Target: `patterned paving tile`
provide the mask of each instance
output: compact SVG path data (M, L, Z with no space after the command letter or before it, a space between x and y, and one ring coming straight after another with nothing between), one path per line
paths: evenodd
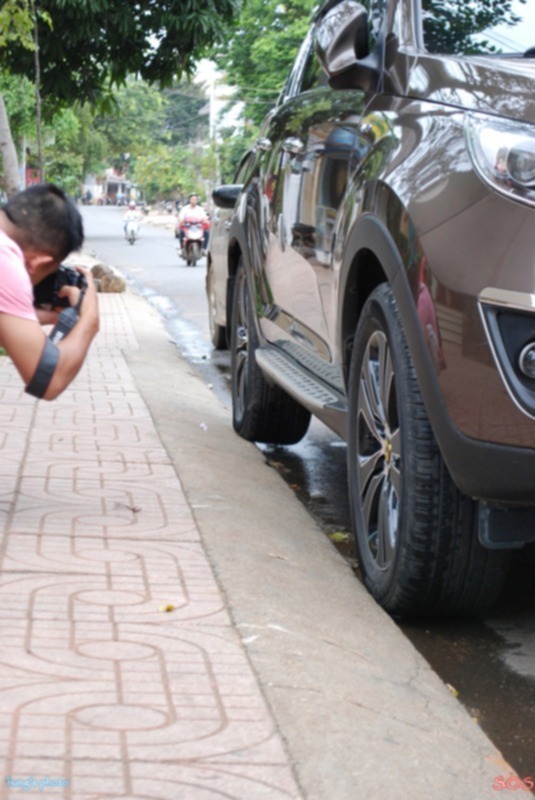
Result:
M2 536L0 583L0 762L2 766L1 800L28 795L77 800L214 800L222 797L238 800L278 800L301 797L281 741L226 608L202 545L192 512L143 402L135 390L119 346L138 347L121 295L103 298L103 334L72 389L53 404L40 404L22 395L8 363L0 363L0 532Z

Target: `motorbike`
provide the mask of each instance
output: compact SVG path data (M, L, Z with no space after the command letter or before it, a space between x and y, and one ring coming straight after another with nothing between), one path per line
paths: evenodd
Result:
M180 255L186 262L187 266L195 266L197 261L201 258L203 250L203 245L205 225L201 222L197 220L189 220L186 218L182 225L184 232L183 242L180 251Z
M128 242L133 245L139 236L139 222L136 220L127 220L125 228L125 235Z

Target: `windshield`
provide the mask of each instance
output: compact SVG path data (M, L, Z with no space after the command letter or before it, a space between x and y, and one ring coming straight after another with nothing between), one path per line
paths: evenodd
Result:
M433 53L463 55L485 54L490 55L521 55L535 47L535 0L422 0L423 34L426 51ZM535 55L535 50L529 55Z

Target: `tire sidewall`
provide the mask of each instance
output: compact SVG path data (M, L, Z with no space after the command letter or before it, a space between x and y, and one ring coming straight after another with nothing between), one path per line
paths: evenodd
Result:
M251 360L252 356L251 349L253 345L251 338L252 332L250 326L250 303L247 294L248 290L246 273L242 261L237 268L233 297L231 321L231 381L233 425L236 432L241 433L246 422L248 395L250 388L251 374ZM238 327L244 323L247 328L248 343L246 364L241 367L240 375L238 375L237 356ZM238 310L242 301L242 297L246 297L247 305L246 320L238 319ZM240 377L245 381L245 395L241 400L237 381Z
M401 566L404 560L405 539L407 534L407 520L410 516L412 500L408 487L414 459L411 452L410 441L412 435L407 374L406 356L403 349L404 338L392 293L388 285L383 285L373 292L363 309L357 329L350 367L348 463L349 495L353 530L364 580L370 591L382 604L388 606L390 597L395 594ZM384 570L378 567L368 547L366 527L360 502L359 473L357 467L357 415L360 375L369 338L377 331L383 332L386 336L391 355L395 379L397 411L401 446L401 482L396 543L390 564Z

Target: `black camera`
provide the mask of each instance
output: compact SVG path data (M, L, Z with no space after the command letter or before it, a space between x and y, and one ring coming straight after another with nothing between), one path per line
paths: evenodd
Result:
M40 308L46 308L50 309L60 307L64 308L70 305L68 298L58 296L59 291L65 286L74 286L82 290L87 289L87 282L83 274L72 268L62 264L57 271L48 276L33 287L34 301L34 306Z

